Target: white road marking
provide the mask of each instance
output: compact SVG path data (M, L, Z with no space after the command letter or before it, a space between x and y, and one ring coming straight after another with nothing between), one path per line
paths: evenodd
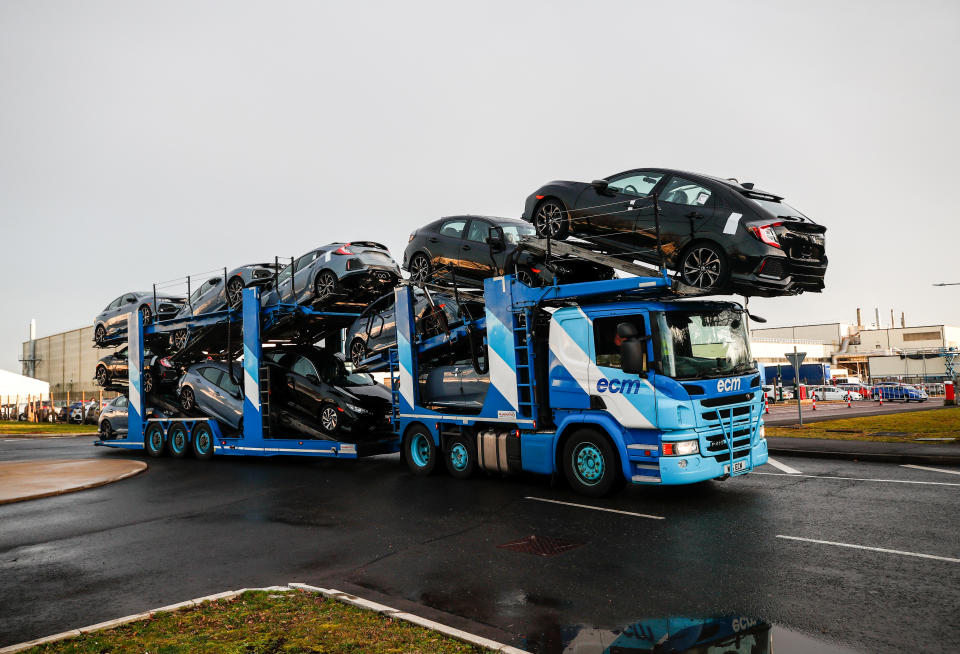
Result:
M793 475L801 474L801 471L797 470L772 458L768 457L767 463L784 472L788 474Z
M922 470L945 473L950 474L960 475L960 470L948 470L944 469L921 466L909 464L904 464L900 467Z
M561 501L557 500L527 496L525 499L542 502L558 504L562 505L608 512L650 519L664 520L664 516L658 516L654 515L637 513L614 509L575 503Z
M858 549L923 558L937 560L956 563L960 563L960 559L948 557L918 553L852 544L821 540L804 538L784 535L776 535L777 538L820 544L823 544Z
M854 478L831 476L824 476L800 474L801 475L790 475L782 473L759 472L755 471L750 474L757 475L786 476L822 479L861 481L875 482L898 483L926 485L960 486L960 483L903 480L883 479L861 478Z

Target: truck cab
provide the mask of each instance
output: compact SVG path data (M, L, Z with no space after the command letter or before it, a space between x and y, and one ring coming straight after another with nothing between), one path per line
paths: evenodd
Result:
M591 425L605 433L617 448L624 477L634 483L683 484L742 473L766 462L767 454L761 419L762 395L760 375L751 357L743 310L736 303L691 301L661 302L616 302L559 308L551 314L549 337L549 402L561 447L565 433ZM630 325L645 350L646 370L626 372L621 353L623 324Z

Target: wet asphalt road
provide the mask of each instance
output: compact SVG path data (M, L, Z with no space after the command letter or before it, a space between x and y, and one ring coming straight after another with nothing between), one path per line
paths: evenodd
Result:
M959 474L890 465L800 458L779 460L808 476L789 475L768 464L758 474L692 488L632 488L607 500L586 500L539 477L458 481L446 476L414 479L394 456L359 462L288 460L151 460L148 472L116 484L63 496L0 506L0 646L224 590L298 581L349 591L539 652L559 651L563 629L577 624L611 630L651 616L736 614L755 616L821 640L871 652L902 651L955 652L960 648L960 562L777 538L789 536L960 559ZM27 441L0 438L0 460L84 457L136 457L140 455L92 447L92 437ZM582 544L550 558L498 549L498 545L534 534ZM660 520L536 501L532 496L664 517Z

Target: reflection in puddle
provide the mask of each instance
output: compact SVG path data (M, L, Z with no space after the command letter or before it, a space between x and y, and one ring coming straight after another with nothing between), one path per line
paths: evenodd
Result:
M777 644L776 654L852 654L852 650L815 640L802 634L774 626L760 619L742 616L728 616L713 618L664 618L640 620L618 630L606 630L580 626L548 628L538 635L526 638L525 649L536 654L628 654L639 653L662 654L772 654L775 640Z

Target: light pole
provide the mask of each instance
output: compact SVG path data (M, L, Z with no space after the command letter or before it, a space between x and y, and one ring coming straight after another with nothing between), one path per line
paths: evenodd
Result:
M952 373L951 376L952 386L955 394L958 384L958 376L954 367L954 362L956 358L955 354L948 352L945 356L945 361L948 374ZM960 286L960 282L954 282L952 283L934 283L933 286ZM956 405L958 404L956 397L955 396L951 404ZM949 400L945 399L944 403L947 405Z

